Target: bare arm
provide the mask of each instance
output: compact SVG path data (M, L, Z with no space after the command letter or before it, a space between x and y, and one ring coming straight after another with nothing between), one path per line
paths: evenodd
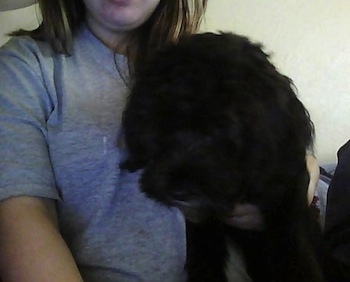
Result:
M308 196L307 194L309 205L312 202L315 192L319 179L320 175L320 170L317 159L312 155L308 154L306 156L306 163L307 169L309 173L310 178L309 182L308 191Z
M26 7L31 5L37 2L36 0L0 0L0 11L5 11L18 9Z
M53 200L30 197L16 197L0 202L0 268L1 278L3 282L12 282L33 281L38 282L47 281L58 282L65 281L69 282L82 281L79 271L67 246L58 231L56 210Z

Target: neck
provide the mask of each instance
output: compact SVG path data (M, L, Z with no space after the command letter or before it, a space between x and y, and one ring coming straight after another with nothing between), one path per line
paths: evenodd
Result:
M117 32L111 29L107 29L105 26L101 26L99 23L88 17L86 21L87 26L91 32L93 34L106 46L116 52L116 53L125 55L126 51L125 45L124 42L126 41L127 33L128 32Z

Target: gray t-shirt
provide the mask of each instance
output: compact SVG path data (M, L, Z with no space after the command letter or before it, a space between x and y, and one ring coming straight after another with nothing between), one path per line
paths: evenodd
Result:
M128 91L116 68L113 52L107 48L83 26L76 35L71 55L54 54L46 42L38 42L28 37L19 37L11 39L0 51L0 200L15 196L26 195L56 199L61 231L73 255L85 281L116 281L120 282L144 281L161 282L184 281L185 245L185 233L184 220L178 211L160 205L147 198L139 191L137 183L138 173L130 174L117 168L124 152L120 139L120 128L121 116ZM126 72L126 58L117 54L115 58L119 66Z

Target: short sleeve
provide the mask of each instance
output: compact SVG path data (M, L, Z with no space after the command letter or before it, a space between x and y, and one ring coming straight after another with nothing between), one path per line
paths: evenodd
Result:
M52 111L53 104L44 82L43 75L44 68L43 66L44 58L34 40L27 38L14 38L0 49L0 200L19 195L44 197L58 199L48 148L46 123Z

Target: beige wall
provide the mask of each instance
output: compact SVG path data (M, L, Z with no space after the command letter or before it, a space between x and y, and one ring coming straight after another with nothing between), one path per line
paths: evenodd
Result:
M316 126L316 153L321 163L337 161L335 154L338 147L350 138L350 0L210 0L206 19L202 30L215 30L231 31L246 35L264 43L267 51L273 53L273 60L281 71L290 76L294 81L298 89L300 97L311 113L312 118ZM10 12L0 13L0 45L8 39L2 34L18 27L34 27L37 23L34 7Z
M0 12L0 45L6 42L9 38L6 34L11 31L21 28L30 29L34 28L38 26L38 19L37 14L40 19L40 13L38 13L37 5L33 5L33 6L26 8L21 9L12 11Z
M231 31L250 36L255 39L264 43L267 51L273 53L273 60L282 72L290 76L294 81L298 89L300 97L309 110L316 127L316 153L321 163L336 161L336 149L350 138L350 0L210 0L206 20L203 26L203 30L218 30Z

